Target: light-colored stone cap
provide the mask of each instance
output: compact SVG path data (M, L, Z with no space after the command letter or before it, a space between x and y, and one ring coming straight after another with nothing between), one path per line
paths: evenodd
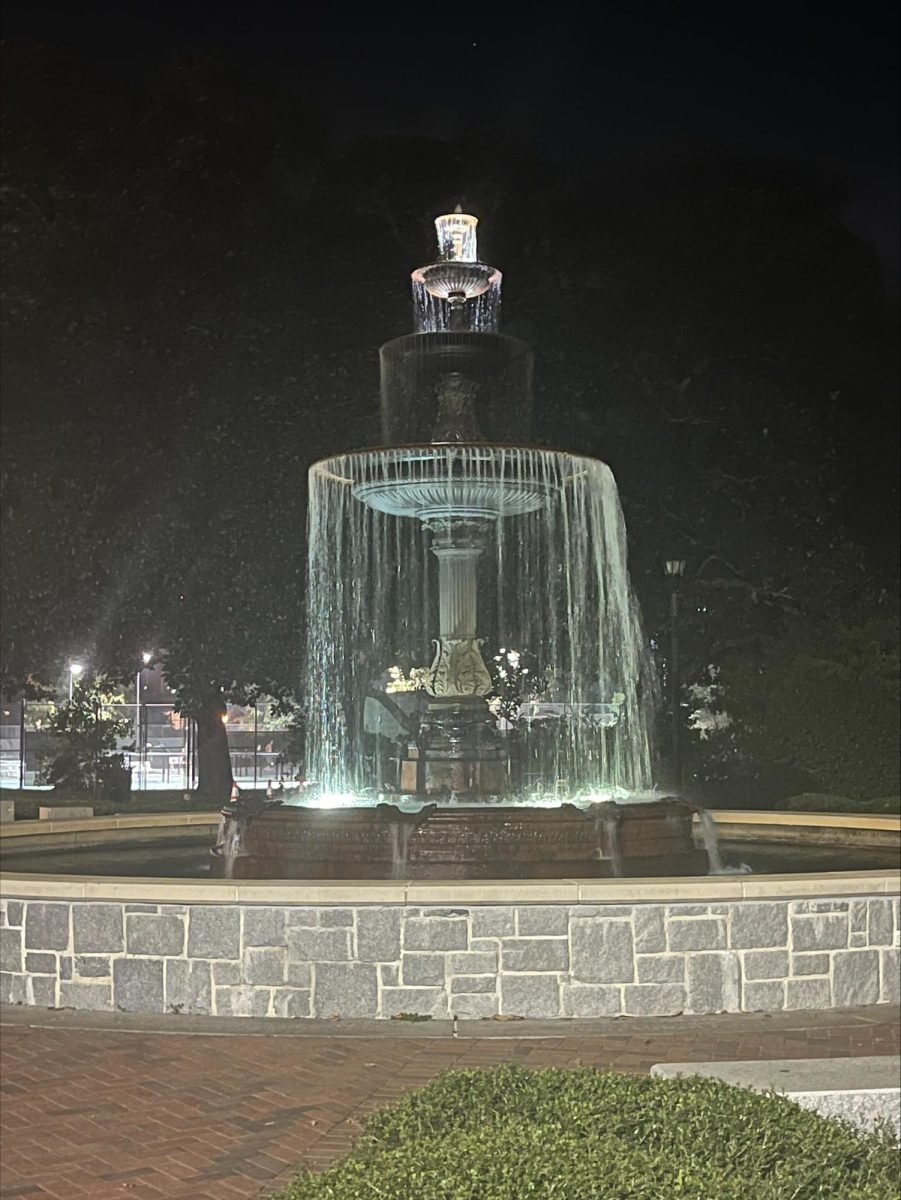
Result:
M883 814L853 814L801 812L762 810L709 810L717 825L725 828L728 837L728 825L752 825L809 828L825 828L875 830L901 833L901 815Z
M17 821L11 825L4 825L0 833L0 838L18 838L51 833L100 832L105 830L126 829L158 828L169 827L176 828L199 825L216 825L220 818L219 812L180 812L174 813L134 814L63 820L48 819L28 821Z
M748 1061L727 1061L668 1063L655 1064L650 1074L665 1078L692 1075L716 1078L728 1083L761 1091L773 1090L786 1093L853 1092L901 1088L901 1058L887 1055L824 1059L787 1059Z
M857 871L805 875L719 876L605 880L387 881L234 881L210 879L163 879L4 873L0 878L0 896L7 898L84 899L208 904L217 902L340 906L364 904L444 905L590 903L702 903L751 899L827 898L841 896L869 897L901 894L901 871Z

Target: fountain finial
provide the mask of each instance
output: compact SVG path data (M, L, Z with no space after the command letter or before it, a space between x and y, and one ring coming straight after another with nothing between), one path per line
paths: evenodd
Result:
M461 207L458 203L454 213L438 216L435 220L441 259L445 261L474 263L478 261L476 228L478 224L478 218L462 212Z
M461 211L459 203L455 211L435 217L439 254L437 260L412 272L415 327L418 333L441 332L496 333L500 298L501 272L479 260L477 244L478 217Z

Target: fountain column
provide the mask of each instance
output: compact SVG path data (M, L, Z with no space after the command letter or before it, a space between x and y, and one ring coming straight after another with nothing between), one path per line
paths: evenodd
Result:
M506 754L486 700L493 683L480 651L484 639L477 637L477 585L478 563L493 522L457 516L441 516L426 522L433 535L432 551L438 560L439 635L435 640L436 651L426 687L429 699L416 744L412 746L401 770L401 791L490 797L504 790L506 778Z
M483 697L491 691L491 679L481 655L482 639L477 638L477 570L484 543L482 538L470 531L468 522L447 521L444 529L436 533L432 547L439 564L439 636L436 640L436 654L432 664L428 689L431 695L438 697Z

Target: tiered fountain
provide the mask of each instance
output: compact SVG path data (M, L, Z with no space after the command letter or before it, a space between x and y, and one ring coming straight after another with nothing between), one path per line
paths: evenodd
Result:
M706 854L693 846L692 806L651 792L646 657L628 579L625 532L615 482L603 462L558 451L527 447L531 402L532 355L528 345L498 333L502 274L477 259L477 219L460 211L437 218L439 260L412 273L416 332L385 344L381 355L383 447L320 460L310 469L307 784L297 805L239 802L226 807L212 860L214 873L237 878L501 878L699 873L707 868ZM422 661L428 644L435 646L430 666ZM499 444L515 430L516 446Z

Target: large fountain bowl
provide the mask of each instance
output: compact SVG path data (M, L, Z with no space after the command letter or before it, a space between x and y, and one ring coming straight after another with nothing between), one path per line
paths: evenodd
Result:
M413 517L425 522L438 519L494 520L534 512L546 505L554 490L552 485L537 474L512 476L504 471L505 461L486 446L480 455L478 447L449 444L438 444L394 450L388 459L382 451L365 451L320 462L316 469L347 482L354 497L369 507L392 516ZM346 469L349 457L353 464L353 478L339 473Z

